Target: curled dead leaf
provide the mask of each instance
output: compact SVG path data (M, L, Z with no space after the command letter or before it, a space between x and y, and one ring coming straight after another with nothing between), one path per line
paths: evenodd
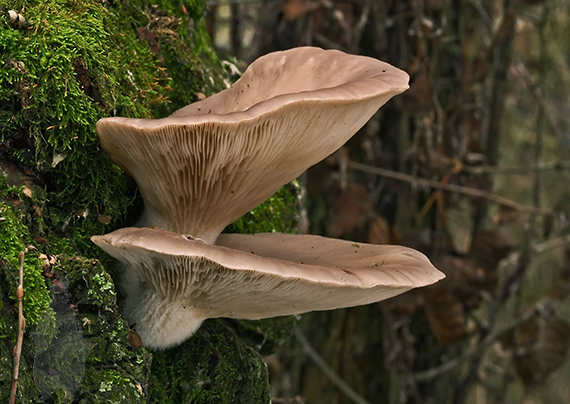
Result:
M304 0L287 0L283 6L281 10L285 19L289 21L295 20L301 15L308 12L314 10L320 6L320 1Z
M550 374L564 364L570 342L570 323L554 314L539 309L538 315L531 317L514 330L512 334L503 341L503 346L514 348L514 362L517 374L526 385L533 385L541 382Z
M136 349L138 348L142 345L142 341L140 337L134 330L130 329L129 328L128 335L128 341L131 347L131 348Z
M112 218L110 216L106 215L105 215L98 214L98 218L97 216L98 221L106 225L107 225L111 222Z

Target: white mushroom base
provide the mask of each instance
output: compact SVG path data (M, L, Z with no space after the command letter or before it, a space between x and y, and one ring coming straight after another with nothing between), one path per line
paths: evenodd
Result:
M189 305L185 299L167 299L161 292L157 291L141 280L133 271L127 268L123 270L122 283L126 296L123 315L130 325L134 327L143 342L144 346L151 349L164 349L178 345L193 335L207 317L202 311Z

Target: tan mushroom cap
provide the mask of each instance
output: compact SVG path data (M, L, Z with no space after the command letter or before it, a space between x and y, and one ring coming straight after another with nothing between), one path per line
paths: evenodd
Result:
M133 308L129 320L137 324L137 331L147 346L161 347L180 342L190 336L205 318L223 317L254 319L361 305L380 301L414 288L431 284L444 277L421 252L402 246L375 245L325 238L320 236L267 233L252 235L225 234L220 236L216 245L157 228L125 228L106 235L92 237L92 241L109 254L122 262L139 277L147 290L145 298L137 301L144 306ZM170 320L152 311L174 305L179 308ZM191 325L183 331L172 332L186 321L180 312L186 312ZM146 300L154 300L153 304L146 304ZM176 334L176 341L170 341Z
M163 119L104 118L96 125L101 144L117 164L135 178L141 190L148 216L148 224L214 242L223 228L270 197L277 189L338 149L390 98L408 88L408 77L406 73L377 59L308 47L269 54L257 59L233 86L200 102L192 104Z

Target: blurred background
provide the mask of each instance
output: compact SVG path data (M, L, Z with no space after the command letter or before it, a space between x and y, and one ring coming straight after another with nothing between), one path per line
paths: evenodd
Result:
M364 242L403 244L422 250L447 277L443 282L375 305L302 315L295 335L277 353L265 358L270 370L274 404L417 403L480 403L570 403L570 366L567 353L570 334L570 106L570 3L565 0L272 0L210 0L207 18L208 30L219 53L242 69L260 55L306 44L379 58L409 72L412 88L385 105L345 147L307 172L301 180L303 191L299 231Z

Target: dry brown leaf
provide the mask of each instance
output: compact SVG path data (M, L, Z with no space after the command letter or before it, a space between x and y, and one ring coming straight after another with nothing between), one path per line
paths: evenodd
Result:
M512 339L514 351L514 361L517 372L525 384L530 385L540 383L551 373L557 369L564 363L570 340L570 323L552 314L541 312L540 315L532 317L520 325L515 331Z
M140 27L139 29L138 27L138 36L139 40L143 41L143 40L147 42L149 46L151 51L154 55L158 55L160 51L161 46L160 45L155 39L154 34L153 32L144 27Z
M297 19L301 15L308 12L314 10L320 6L320 1L302 0L287 0L283 6L281 10L286 21L291 21Z
M127 338L131 348L135 349L139 348L142 344L142 341L140 337L134 330L130 329L129 329Z
M328 230L328 236L338 238L351 232L357 228L364 225L373 210L369 192L366 187L361 184L348 180L345 189L330 193L331 199L330 216Z
M436 289L426 290L426 298L425 309L428 320L433 333L440 343L446 345L450 345L464 338L467 334L467 327L463 305L457 298L447 291L440 288Z
M110 223L112 219L110 216L106 215L104 215L98 214L98 221L106 225Z

